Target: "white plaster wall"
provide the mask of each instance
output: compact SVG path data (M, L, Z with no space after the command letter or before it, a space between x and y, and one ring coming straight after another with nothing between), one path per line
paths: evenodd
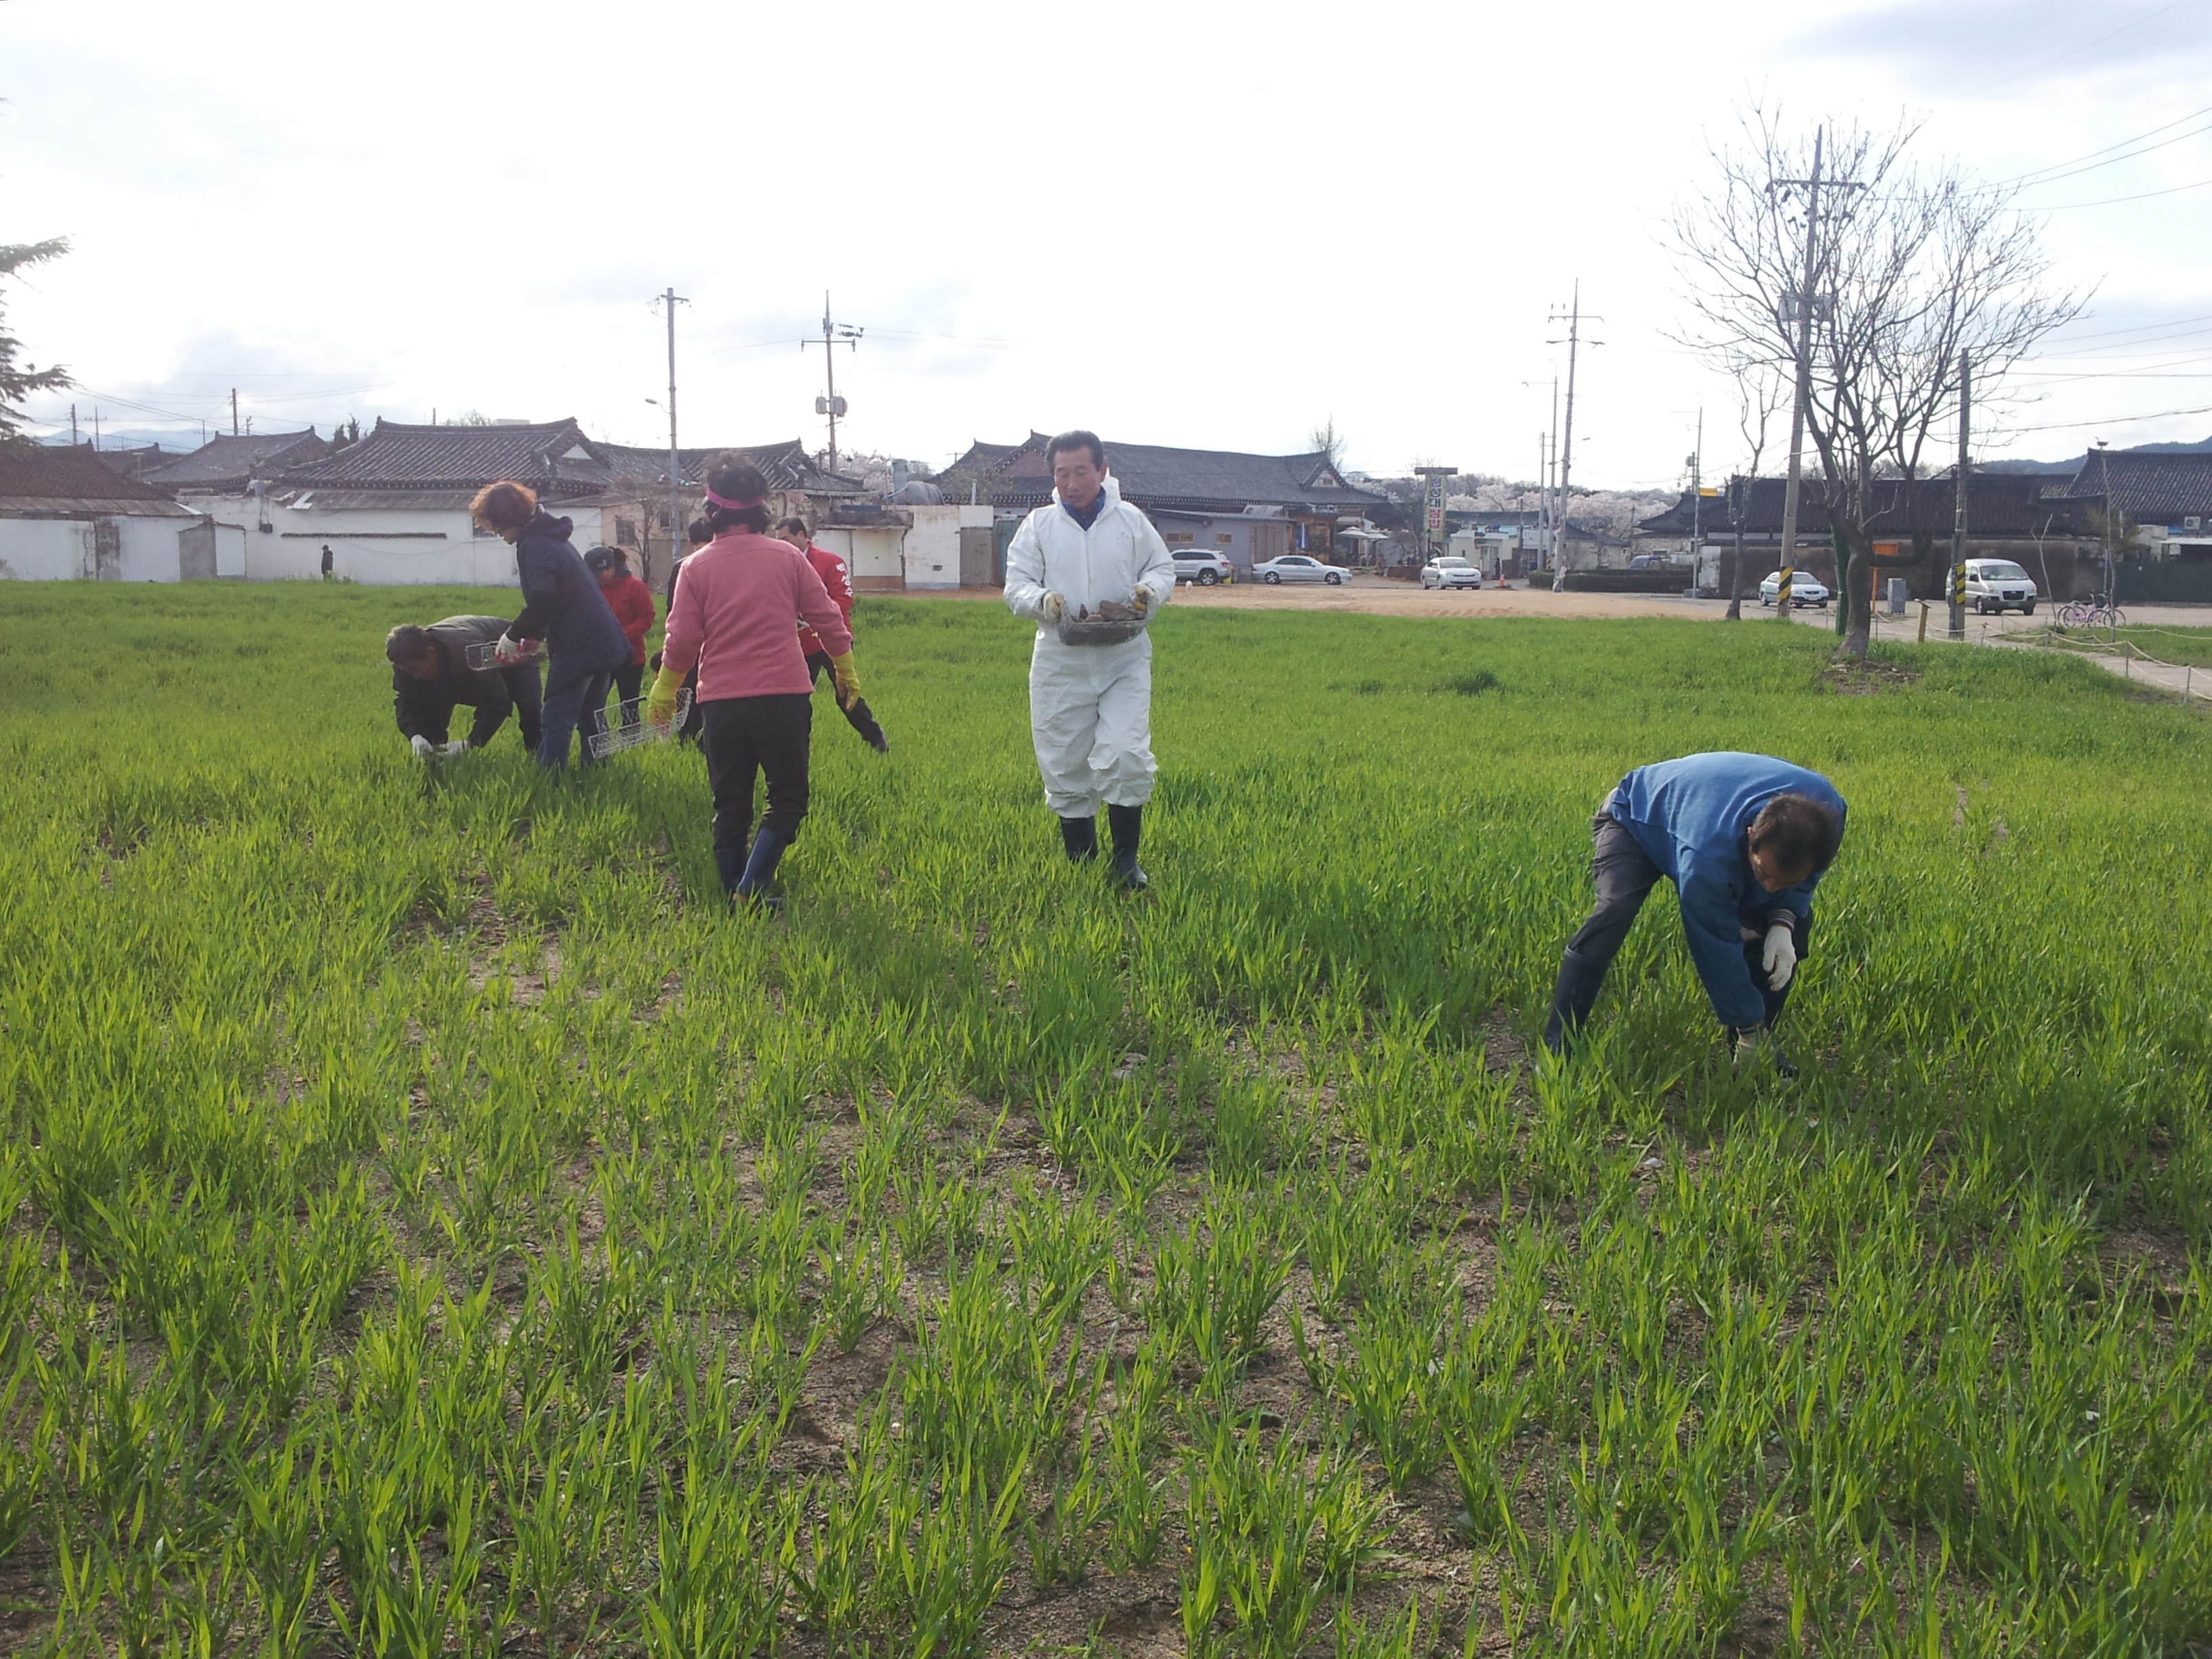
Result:
M241 526L240 568L234 571L221 563L225 541L218 539L219 574L241 574L251 580L320 580L320 549L325 542L333 549L335 577L369 585L465 585L512 588L518 586L513 549L499 537L475 535L465 508L315 510L311 498L306 511L272 501L264 509L250 497L185 497L194 511L211 514L220 524ZM603 540L602 508L590 507L558 509L573 521L572 538L580 551ZM265 533L255 526L261 520L271 526ZM409 539L389 539L396 532L406 532Z
M991 527L994 510L988 505L945 504L908 507L915 520L905 538L902 556L904 580L908 588L956 588L960 585L959 534L962 526Z
M902 530L895 526L880 528L854 529L826 527L816 532L817 544L843 556L856 587L867 591L895 591L904 585L905 574L901 553Z
M179 532L193 525L192 520L174 518L122 518L115 521L118 524L119 580L127 582L176 582L182 577Z
M0 519L0 580L75 580L92 575L92 525L75 520Z
M248 532L243 526L217 520L215 526L216 542L216 574L220 579L243 579L246 574L246 558Z

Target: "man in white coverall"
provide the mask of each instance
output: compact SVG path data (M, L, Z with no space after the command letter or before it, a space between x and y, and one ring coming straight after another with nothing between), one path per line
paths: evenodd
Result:
M1129 890L1143 890L1148 880L1137 862L1143 805L1151 797L1157 768L1148 741L1152 647L1142 625L1173 595L1175 579L1172 556L1144 513L1123 502L1098 438L1079 429L1054 437L1047 450L1055 486L1054 502L1032 511L1013 537L1006 555L1005 596L1012 612L1037 623L1030 684L1034 745L1049 806L1060 817L1065 849L1073 861L1094 858L1098 849L1096 814L1102 799L1107 808L1115 879ZM1134 624L1133 636L1108 643L1065 643L1063 629L1102 620Z

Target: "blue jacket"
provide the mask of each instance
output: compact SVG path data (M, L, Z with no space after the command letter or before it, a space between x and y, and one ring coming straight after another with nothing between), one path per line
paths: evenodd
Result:
M550 657L584 673L609 671L631 662L632 650L600 589L569 539L573 521L541 512L514 544L525 605L509 630L517 639L543 639Z
M1623 779L1606 804L1606 811L1676 885L1684 928L1693 962L1717 1018L1732 1026L1758 1025L1765 1018L1765 1006L1746 958L1740 928L1751 927L1763 933L1770 918L1782 910L1808 918L1818 873L1796 887L1769 894L1752 875L1746 834L1764 804L1778 794L1797 792L1832 808L1842 819L1846 804L1825 776L1771 757L1733 752L1696 754L1638 769Z

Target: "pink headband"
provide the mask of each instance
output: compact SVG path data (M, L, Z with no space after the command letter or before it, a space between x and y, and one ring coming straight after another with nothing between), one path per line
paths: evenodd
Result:
M714 505L726 509L742 510L758 507L763 505L764 498L757 496L748 499L737 499L726 498L714 492L710 486L702 485L705 499Z

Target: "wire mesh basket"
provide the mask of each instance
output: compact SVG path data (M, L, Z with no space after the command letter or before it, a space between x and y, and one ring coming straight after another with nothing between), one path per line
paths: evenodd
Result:
M593 759L602 759L622 750L665 740L683 728L692 706L693 693L689 689L679 693L672 719L663 727L641 720L589 735L585 740L589 752Z
M1058 638L1062 645L1094 647L1117 644L1133 638L1145 630L1146 620L1127 606L1111 603L1103 605L1096 615L1085 610L1074 616L1064 616L1058 626Z

